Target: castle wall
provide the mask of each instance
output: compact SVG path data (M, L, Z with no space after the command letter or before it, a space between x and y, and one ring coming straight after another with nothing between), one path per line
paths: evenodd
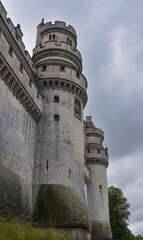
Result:
M8 216L12 216L24 219L31 217L32 205L32 191L33 169L34 160L35 136L36 123L39 119L42 113L42 100L34 81L36 70L29 54L25 49L25 47L22 41L22 33L19 24L16 28L8 17L7 19L7 14L1 2L0 3L0 192L2 193L0 199L0 212Z
M30 117L28 113L8 88L4 81L0 79L0 191L2 194L0 198L0 212L1 212L7 215L23 218L27 218L31 215L32 201L32 178L34 158L35 131L35 124L34 120Z

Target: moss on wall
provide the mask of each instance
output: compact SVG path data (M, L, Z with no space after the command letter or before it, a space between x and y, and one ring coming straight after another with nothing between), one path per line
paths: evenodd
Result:
M33 220L43 226L56 227L63 227L88 228L88 223L87 210L85 204L82 200L82 197L78 194L75 193L74 189L71 188L66 186L60 185L48 184L50 185L42 185L40 186L37 198L33 215Z
M0 199L0 214L4 215L10 218L16 218L25 220L30 218L31 216L31 209L30 209L28 196L26 191L26 185L24 189L24 183L20 177L2 165L0 163L0 192L2 193Z
M112 239L111 233L111 229L109 223L103 222L104 223L100 222L94 221L92 222L91 231L91 240L102 240L106 239L104 240Z

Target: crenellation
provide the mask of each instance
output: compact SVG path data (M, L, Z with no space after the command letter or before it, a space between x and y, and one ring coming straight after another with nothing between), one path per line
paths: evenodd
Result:
M10 32L18 45L20 49L20 50L23 54L23 56L25 56L27 62L28 60L29 65L31 68L31 69L35 71L37 69L34 66L33 62L30 55L26 49L25 50L25 46L22 40L23 33L22 32L20 28L20 25L19 24L15 27L10 18L7 17L7 13L0 0L0 17L2 17L2 19L5 23ZM15 36L19 36L18 38Z
M55 27L53 28L57 27L62 28L69 31L75 36L76 36L76 32L74 28L70 25L67 26L65 22L59 21L55 21L54 23L50 22L48 22L42 26L40 27L42 27L42 31L46 31L45 30Z

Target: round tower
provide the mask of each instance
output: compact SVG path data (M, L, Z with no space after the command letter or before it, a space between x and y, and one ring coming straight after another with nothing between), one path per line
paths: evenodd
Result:
M89 171L90 177L89 175L88 194L89 219L90 223L91 229L91 240L105 239L109 239L113 237L112 236L109 217L108 196L107 176L107 172L106 170L108 166L108 149L103 147L104 134L102 130L98 128L95 127L90 116L86 117L86 121L85 126L86 136L85 155L87 166L88 164Z
M82 61L80 53L76 48L77 44L77 38L75 30L70 26L68 26L63 22L56 21L55 23L48 22L45 25L43 19L41 23L37 28L37 33L36 46L33 51L33 60L36 67L38 76L35 81L43 97L43 115L38 125L37 131L36 156L35 161L33 185L34 197L34 220L45 226L51 226L70 231L76 240L80 240L86 239L88 226L88 218L84 188L84 147L83 124L83 110L87 101L87 83L86 79L82 73Z

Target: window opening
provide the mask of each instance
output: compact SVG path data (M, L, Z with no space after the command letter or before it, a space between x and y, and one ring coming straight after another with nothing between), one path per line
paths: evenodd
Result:
M78 78L80 78L80 73L78 71L76 74L77 79Z
M49 40L51 40L52 36L50 34L49 36Z
M20 64L20 68L18 69L22 72L20 73L23 73L23 66L24 65Z
M13 49L10 45L9 52L9 53L12 58L13 54Z
M47 166L46 167L48 171L48 158L47 160Z
M69 168L69 180L71 177L71 170Z
M44 86L47 86L47 82L45 80L44 82Z
M65 71L65 66L61 65L60 70L61 71Z
M29 86L32 87L32 79L30 77L29 82Z
M100 191L102 189L102 185L100 183L99 187Z
M90 153L90 149L86 150L89 152L87 153Z
M100 153L100 150L98 148L98 153Z
M42 67L42 71L46 71L47 67L48 66L44 65Z
M55 34L53 34L53 41L55 38Z
M74 111L75 117L79 119L80 121L81 119L81 103L79 99L75 99L75 104L74 109L75 107Z
M54 117L54 121L59 121L59 114L55 114Z
M39 91L37 91L37 97L39 100Z
M58 103L59 101L59 97L60 96L56 95L54 97L54 102Z

